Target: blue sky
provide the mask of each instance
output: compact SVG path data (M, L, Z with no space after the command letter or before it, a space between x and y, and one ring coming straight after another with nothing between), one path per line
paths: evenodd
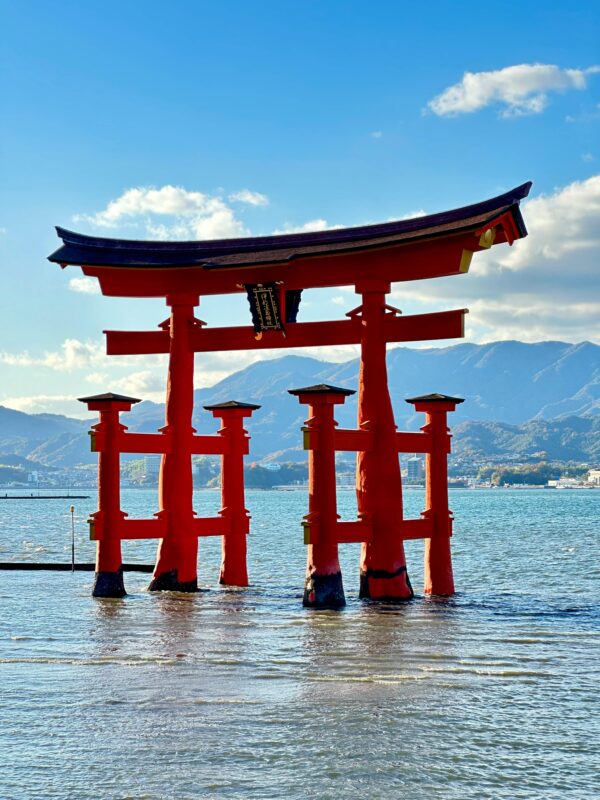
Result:
M103 328L153 328L166 314L160 301L110 299L98 296L76 267L61 271L45 259L57 246L54 224L98 235L135 238L202 238L365 223L442 210L481 200L533 179L532 200L524 206L530 239L476 258L468 276L428 283L395 285L393 301L407 313L469 306L467 342L499 339L600 341L598 282L600 232L600 5L596 2L504 2L500 8L474 3L431 2L423 6L396 2L118 2L3 2L1 6L0 253L2 276L2 339L0 343L0 404L28 411L81 412L72 397L112 388L156 400L162 396L165 366L163 358L109 359L103 355ZM307 293L302 319L337 318L355 304L351 290ZM250 362L252 353L197 356L197 385L207 385ZM242 297L206 300L198 314L210 324L246 324L250 318ZM313 356L351 358L353 350L326 351Z

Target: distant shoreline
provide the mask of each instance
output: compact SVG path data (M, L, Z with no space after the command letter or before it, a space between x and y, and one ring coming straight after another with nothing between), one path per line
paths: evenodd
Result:
M32 494L28 495L11 495L5 494L0 496L0 500L41 500L64 499L90 499L92 495L74 495L70 494L64 495L36 495Z

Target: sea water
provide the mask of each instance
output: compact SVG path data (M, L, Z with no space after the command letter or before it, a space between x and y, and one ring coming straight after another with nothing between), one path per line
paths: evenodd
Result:
M422 597L422 542L407 543L408 568L417 595L413 601L391 606L358 600L358 545L341 545L341 560L348 605L343 611L310 611L301 607L305 554L300 525L308 501L303 491L247 492L253 527L248 540L250 588L229 589L218 586L220 539L200 540L199 579L205 591L195 595L147 594L148 575L127 572L125 600L95 600L90 596L92 573L0 572L0 799L183 800L194 798L440 798L444 800L599 798L600 491L495 490L452 490L451 503L456 518L453 550L457 596L447 601ZM75 503L76 560L94 560L85 520L96 504L90 500L0 501L0 560L69 561L71 549L71 502ZM149 516L156 508L155 490L124 490L122 506L133 517ZM124 542L124 561L153 562L155 542ZM196 492L196 509L203 516L219 510L218 492ZM342 518L351 519L357 511L353 491L339 491ZM406 491L407 516L419 516L423 492Z

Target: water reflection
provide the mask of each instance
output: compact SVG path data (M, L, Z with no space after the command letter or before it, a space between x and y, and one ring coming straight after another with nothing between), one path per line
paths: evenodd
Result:
M125 598L95 598L93 607L97 620L104 623L113 621L119 617L126 609L127 602Z
M436 667L439 663L457 664L461 659L469 633L456 601L437 599L418 599L402 604L353 603L345 612L310 612L305 616L302 631L302 648L306 661L302 694L306 701L330 703L334 699L352 703L380 700L393 697L394 701L413 702L416 696L432 700L437 690Z

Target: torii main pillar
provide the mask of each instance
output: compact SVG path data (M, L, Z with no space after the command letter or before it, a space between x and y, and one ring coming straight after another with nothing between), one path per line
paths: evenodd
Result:
M171 590L185 592L198 592L197 568L198 538L193 529L194 512L193 507L192 438L195 431L192 425L194 398L194 352L191 341L191 333L197 322L194 316L194 309L199 303L198 295L167 295L167 303L171 308L169 327L170 342L164 431L170 435L170 448L162 457L159 481L159 512L167 517L167 535L159 542L155 571L149 587L150 591Z
M373 448L357 454L357 501L359 513L366 514L372 525L372 540L362 544L360 568L360 597L376 599L411 599L413 592L407 572L403 542L399 530L403 515L400 468L396 438L396 426L388 387L386 357L386 339L384 331L384 319L388 311L386 295L390 290L390 283L366 280L356 284L356 292L362 295L361 318L361 354L358 395L358 426L373 432Z

